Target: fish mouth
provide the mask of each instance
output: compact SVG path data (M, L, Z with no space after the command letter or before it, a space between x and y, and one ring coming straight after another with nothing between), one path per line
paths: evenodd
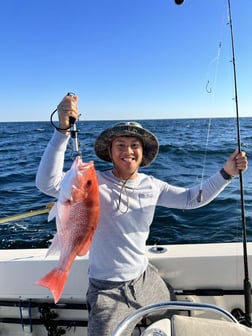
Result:
M80 162L78 166L79 171L78 173L82 174L90 168L94 166L94 162L92 161L88 162L90 163L86 163Z

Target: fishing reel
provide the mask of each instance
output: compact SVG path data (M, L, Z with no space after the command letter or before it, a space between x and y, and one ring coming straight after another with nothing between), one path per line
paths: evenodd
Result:
M237 319L239 323L246 326L250 328L252 327L252 325L251 321L250 316L247 316L247 315L242 309L238 308L234 308L231 312L232 315Z

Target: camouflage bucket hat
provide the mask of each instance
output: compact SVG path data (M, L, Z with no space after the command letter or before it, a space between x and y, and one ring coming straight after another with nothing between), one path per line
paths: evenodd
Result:
M112 142L115 138L120 136L137 137L142 141L143 145L143 159L141 165L142 167L150 164L154 160L158 153L159 148L159 144L156 136L149 131L143 128L142 125L136 122L121 122L116 124L112 127L105 130L97 137L94 147L95 152L98 157L104 161L111 162L111 159L109 153L109 149Z

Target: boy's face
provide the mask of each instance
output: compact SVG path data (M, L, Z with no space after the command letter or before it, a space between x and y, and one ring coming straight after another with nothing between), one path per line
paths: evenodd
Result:
M110 153L111 158L113 163L120 178L126 179L131 178L135 178L139 167L141 164L143 156L143 148L141 140L136 137L127 137L123 136L121 137L117 137L112 141Z

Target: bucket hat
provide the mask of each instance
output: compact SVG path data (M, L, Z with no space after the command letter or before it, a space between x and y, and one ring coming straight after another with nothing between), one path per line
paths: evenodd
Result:
M154 160L158 153L159 148L159 144L157 139L155 135L146 129L143 128L142 125L136 122L121 122L116 124L112 127L105 130L98 136L95 142L94 149L97 156L101 159L108 162L112 162L109 153L109 149L113 140L117 137L122 136L135 137L139 138L142 142L143 146L143 158L140 166L146 166L150 164Z

